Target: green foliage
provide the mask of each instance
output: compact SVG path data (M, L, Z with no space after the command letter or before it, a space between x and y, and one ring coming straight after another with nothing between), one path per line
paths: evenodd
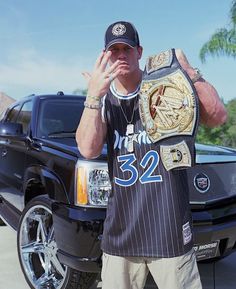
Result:
M203 45L200 51L199 55L202 62L206 62L206 57L210 55L213 56L220 56L224 55L236 58L236 0L233 0L232 3L229 16L230 20L229 29L225 28L221 28L216 31L211 37L208 42ZM208 144L222 145L236 148L236 99L233 99L226 104L226 108L228 113L228 118L227 122L223 125L219 127L215 128L208 128L202 125L199 128L197 136L197 142Z
M208 42L205 43L202 47L200 51L199 56L202 62L206 62L206 57L210 55L215 56L219 56L223 55L231 57L236 58L236 0L232 1L232 6L230 10L230 27L229 29L223 28L218 29L211 37Z
M231 6L230 13L231 21L235 26L236 24L236 1L234 0L232 3L232 8Z
M202 125L200 125L197 136L197 142L206 144L210 144L226 146L236 148L236 99L234 99L230 101L225 105L228 113L228 118L227 122L223 125L219 127L213 128L209 128Z

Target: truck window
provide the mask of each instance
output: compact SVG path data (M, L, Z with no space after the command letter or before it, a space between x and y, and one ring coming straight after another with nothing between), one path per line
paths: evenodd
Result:
M39 118L37 130L37 137L47 138L51 136L50 135L62 132L63 133L68 133L75 134L80 119L82 114L83 108L83 102L75 99L74 100L70 99L66 100L57 100L59 99L52 100L47 99L42 101L40 106L39 113Z
M18 115L22 104L17 104L19 105L14 106L9 112L7 115L6 120L4 121L9 122L16 122L16 119Z
M29 124L31 119L32 109L32 101L29 101L24 103L17 117L16 121L17 123L21 123L23 127L23 133L26 134L28 130Z

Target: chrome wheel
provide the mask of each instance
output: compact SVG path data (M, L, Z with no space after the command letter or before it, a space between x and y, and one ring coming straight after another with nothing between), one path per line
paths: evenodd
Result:
M43 205L34 205L26 211L20 223L18 239L18 250L21 263L24 273L27 277L33 288L42 289L40 288L61 289L65 281L68 268L59 262L57 255L57 245L55 241L51 209Z

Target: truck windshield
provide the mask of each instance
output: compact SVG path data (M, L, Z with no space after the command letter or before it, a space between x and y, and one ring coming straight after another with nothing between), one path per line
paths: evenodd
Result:
M76 99L49 99L42 100L40 105L37 132L37 136L41 138L47 138L74 137L80 119L83 111L83 103L78 96L78 100Z

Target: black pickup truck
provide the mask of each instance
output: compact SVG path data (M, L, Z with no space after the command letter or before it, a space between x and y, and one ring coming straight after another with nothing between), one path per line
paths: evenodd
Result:
M90 288L101 269L101 254L100 243L102 236L107 201L110 190L110 183L108 175L106 159L106 146L99 158L92 160L85 160L80 154L77 148L75 138L75 132L83 110L84 97L72 95L65 95L60 92L55 95L33 95L22 99L10 106L0 119L0 213L2 220L17 231L17 244L18 254L22 270L28 283L31 288L50 288L61 289ZM196 145L197 153L195 167L188 170L188 176L186 184L189 188L194 227L195 248L198 260L224 257L236 249L236 151L232 149L200 145Z

